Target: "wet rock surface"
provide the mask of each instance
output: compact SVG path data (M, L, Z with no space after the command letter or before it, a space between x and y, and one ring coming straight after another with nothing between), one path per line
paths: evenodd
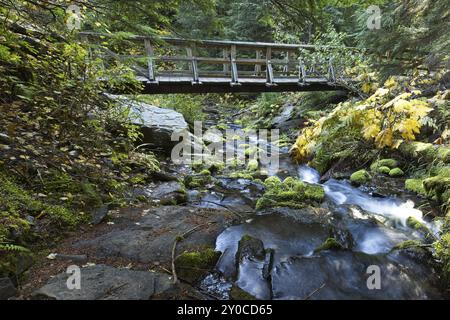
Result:
M172 288L173 284L169 275L155 272L139 271L115 268L107 265L98 265L80 269L80 289L74 290L68 289L67 282L70 274L62 273L49 280L47 284L32 294L33 299L54 300L147 300Z
M180 243L178 247L181 252L185 250L195 250L205 246L214 246L216 237L231 223L235 216L228 211L193 207L165 206L141 211L141 218L134 222L122 223L112 230L95 238L76 242L73 247L80 248L89 248L94 251L96 255L106 257L121 257L140 262L147 263L156 261L167 264L170 260L172 247L176 237L193 228L200 227Z

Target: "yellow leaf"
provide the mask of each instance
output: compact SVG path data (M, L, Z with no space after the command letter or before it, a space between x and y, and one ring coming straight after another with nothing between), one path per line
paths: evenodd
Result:
M393 133L391 129L390 128L386 128L386 129L380 132L377 136L375 140L375 142L378 148L382 148L386 146L391 147L393 144Z

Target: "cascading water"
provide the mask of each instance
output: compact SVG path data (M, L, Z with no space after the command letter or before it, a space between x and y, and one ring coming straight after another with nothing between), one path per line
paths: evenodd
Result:
M391 197L382 198L374 197L352 186L346 181L339 181L334 179L330 179L323 185L326 196L338 205L348 204L351 205L356 205L369 212L381 215L400 223L405 227L407 218L411 216L423 223L426 223L420 210L414 208L414 203L410 200L405 201ZM304 165L299 167L298 174L300 180L309 183L319 183L320 176L317 171L310 167Z
M216 250L222 252L214 273L208 275L201 284L201 288L222 299L227 299L232 286L237 286L259 299L304 299L314 292L312 299L414 299L442 298L442 291L436 284L436 276L433 269L426 262L392 248L407 240L423 240L425 235L406 226L406 220L411 216L428 226L431 231L438 233L438 225L425 221L421 211L414 207L414 202L394 196L378 197L353 186L348 181L331 179L321 184L319 173L308 165L297 166L292 163L286 150L280 150L279 166L259 165L269 176L277 175L281 180L292 175L307 183L323 186L326 197L320 208L311 211L291 208L275 208L250 215L243 223L229 227L220 234L216 241ZM218 191L210 192L201 199L209 201L201 206L212 206L216 201L219 208L226 205L237 211L251 211L264 188L257 183L244 179L219 178ZM266 252L272 252L270 261L252 258L238 259L240 241L245 235L261 241ZM369 290L366 284L367 268L372 265L379 265L383 278L383 290ZM344 250L316 250L331 237L344 242ZM267 141L257 141L264 146Z

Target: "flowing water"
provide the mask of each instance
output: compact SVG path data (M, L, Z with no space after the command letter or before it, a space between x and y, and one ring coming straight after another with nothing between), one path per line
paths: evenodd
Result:
M228 293L233 284L261 299L416 299L443 298L436 271L424 260L430 260L426 254L392 249L406 240L424 240L424 235L406 226L406 220L410 215L422 222L437 234L439 228L437 224L424 219L420 210L414 207L414 202L398 196L378 197L353 186L348 181L331 179L322 184L326 197L321 209L326 218L323 222L316 215L300 210L282 208L261 212L253 215L242 224L229 227L217 239L215 248L223 253L216 267L216 272L206 277L200 287L221 298L229 298ZM252 208L262 190L246 179L230 180L225 179L221 183L223 192L208 193L203 199L212 200L203 205L212 206L215 202L235 208ZM236 257L239 240L246 234L262 241L266 250L271 248L272 260L244 259L237 264ZM306 183L319 184L320 174L308 166L296 166L282 155L279 170L275 173L282 178L293 174ZM344 250L313 251L331 236L347 241L348 247ZM368 289L368 266L378 266L381 273L381 289Z
M433 260L425 251L393 250L395 246L407 240L424 240L424 235L406 225L407 218L411 216L422 222L437 235L439 230L439 225L424 218L421 211L415 207L415 203L403 192L393 192L387 196L378 196L368 190L354 187L346 180L330 179L322 184L326 197L318 211L278 208L254 213L255 202L264 192L264 187L247 179L234 179L226 177L217 177L217 183L206 192L189 191L189 198L199 206L218 208L225 206L233 210L246 213L246 220L223 231L216 240L216 250L223 252L214 271L201 282L200 287L218 298L228 299L230 290L235 285L260 299L435 299L446 298L436 271L429 262ZM283 179L289 176L297 177L306 183L320 184L320 173L306 165L298 166L292 163L286 149L279 148L280 158L278 167L262 166L269 176L276 175ZM253 257L236 258L239 242L245 234L261 240L266 252L264 259ZM370 289L367 284L370 274L367 269L374 266L380 269L381 289ZM314 251L331 236L345 245L343 250Z

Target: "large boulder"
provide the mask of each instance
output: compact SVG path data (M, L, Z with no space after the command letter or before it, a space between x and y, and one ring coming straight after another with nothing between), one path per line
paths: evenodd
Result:
M181 134L189 131L189 127L182 114L170 109L166 109L139 102L133 102L130 106L130 118L133 123L140 126L143 134L143 143L147 143L156 148L160 148L169 152L179 141L172 141L172 135L181 135Z

